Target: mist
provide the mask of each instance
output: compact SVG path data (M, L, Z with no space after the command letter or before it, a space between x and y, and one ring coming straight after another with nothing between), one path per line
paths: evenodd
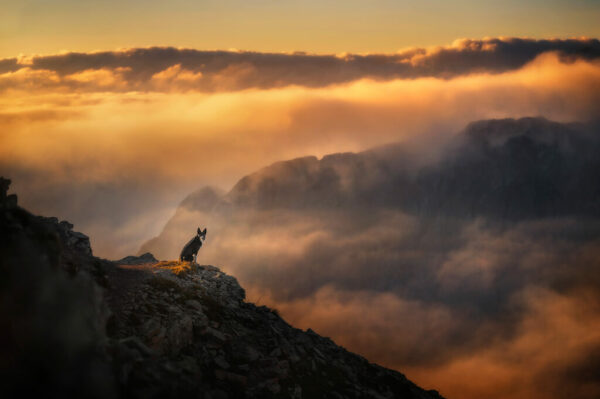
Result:
M95 253L109 258L119 258L136 251L145 239L158 233L181 199L196 188L209 184L226 190L247 173L276 161L307 155L323 156L329 153L362 150L392 142L408 142L420 148L423 160L434 157L440 146L472 120L504 117L545 116L558 121L588 120L596 115L599 101L600 71L597 61L580 58L568 58L556 53L543 53L521 68L504 71L466 73L453 77L423 77L380 81L365 79L319 88L292 86L264 89L253 88L235 92L111 92L110 88L119 83L96 74L89 75L90 80L104 82L108 85L87 93L73 90L61 94L52 88L30 92L27 86L10 89L11 95L1 99L4 110L0 117L5 127L0 134L0 171L11 178L23 204L33 211L70 220L77 228L90 234ZM4 74L4 79L15 79L23 73L23 81L38 88L46 86L36 83L35 76L42 79L47 70L26 68Z

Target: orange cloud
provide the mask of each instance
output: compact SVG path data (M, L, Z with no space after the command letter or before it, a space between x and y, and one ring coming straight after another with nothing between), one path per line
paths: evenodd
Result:
M103 88L108 89L112 91L121 88L125 88L126 83L123 77L123 73L131 71L131 68L118 68L112 69L102 68L100 69L90 69L68 75L64 77L64 82L72 82L81 86L92 85L94 86L94 90L102 91Z
M597 351L600 340L600 319L597 298L591 300L584 295L561 295L539 288L530 288L523 292L517 300L522 301L527 307L527 312L520 323L513 338L495 343L488 348L463 357L458 357L448 364L438 367L403 367L404 371L418 382L426 385L437 384L447 397L476 398L482 397L493 398L562 398L570 396L581 398L594 398L600 394L600 386L584 376L592 370L579 370L581 374L569 373L570 369L576 368L578 363L585 364L585 354Z
M596 62L578 61L566 64L555 55L547 54L520 70L498 74L481 74L445 80L429 78L383 82L363 80L351 84L317 89L294 87L278 89L208 94L196 93L77 93L61 95L16 93L0 100L4 109L3 118L11 121L11 131L3 131L0 154L9 162L45 171L61 170L66 179L118 180L125 170L133 179L175 179L182 183L205 181L227 185L247 171L276 160L309 154L321 155L332 152L361 149L434 131L450 133L477 119L539 115L562 121L587 119L596 115L600 98L600 67ZM61 77L51 72L26 69L4 74L0 78L18 78L27 86L58 86L57 92L67 90L64 83L78 89L83 87L121 84L125 70L82 72ZM191 85L206 78L202 75L174 67L154 75L159 84ZM75 119L57 119L47 126L39 117L34 124L18 115L59 115L78 115ZM202 168L189 168L195 156L202 156ZM216 84L235 85L238 77L231 80L218 80ZM73 158L82 163L75 167L64 168L74 163Z
M177 64L157 73L151 76L151 86L160 91L179 91L181 92L190 91L196 88L198 83L202 80L202 72L196 72L184 69L182 69L181 64Z
M600 42L596 39L538 40L515 38L489 38L481 40L464 39L444 47L410 49L391 54L363 54L323 55L300 53L264 53L233 51L201 51L189 49L161 48L137 48L111 52L71 53L49 56L35 56L19 60L15 58L0 60L0 72L11 73L20 69L49 71L60 77L60 86L72 90L97 91L194 91L205 92L279 88L293 86L315 88L347 83L363 79L382 81L431 77L446 79L478 73L501 73L517 70L544 53L555 52L566 62L577 60L592 61L600 58ZM18 79L12 80L5 76L5 85L0 90L45 90L58 86L45 84L30 87ZM79 76L88 83L96 78L99 85L69 85L74 81L64 76ZM119 75L112 86L109 74ZM181 79L183 84L174 84ZM99 71L95 76L91 71Z

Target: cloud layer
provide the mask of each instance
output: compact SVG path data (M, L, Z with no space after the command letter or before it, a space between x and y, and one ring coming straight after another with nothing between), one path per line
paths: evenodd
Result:
M446 79L431 77L377 81L362 79L345 84L316 88L291 86L265 90L257 88L234 92L180 92L171 75L183 70L170 66L158 72L168 92L114 92L117 85L127 91L128 83L108 76L101 70L81 70L64 60L65 68L76 68L63 76L46 69L22 69L5 74L1 79L19 79L20 89L0 97L0 124L0 172L13 178L15 191L19 192L24 205L36 212L67 218L91 235L93 245L99 255L120 258L136 250L149 233L155 233L181 198L201 184L212 184L227 188L246 173L276 161L310 154L318 156L341 151L357 151L395 141L412 141L424 162L433 157L441 144L472 120L537 115L560 121L585 120L597 116L600 102L600 67L597 60L567 59L554 53L543 53L521 68L499 73L475 73ZM66 87L63 79L73 79L77 73L77 85ZM48 81L59 86L46 86L48 74L55 76ZM88 85L91 91L80 91L81 84Z
M577 60L593 61L600 57L600 42L596 39L539 40L515 38L495 38L479 40L458 40L450 46L426 49L414 48L391 54L366 54L318 55L302 53L270 53L215 51L155 47L91 53L72 53L16 59L0 59L0 91L19 90L113 91L117 92L134 91L185 92L189 91L212 92L278 88L292 86L315 88L365 79L380 81L429 77L446 79L476 73L500 73L519 69L543 53L556 52L565 63Z

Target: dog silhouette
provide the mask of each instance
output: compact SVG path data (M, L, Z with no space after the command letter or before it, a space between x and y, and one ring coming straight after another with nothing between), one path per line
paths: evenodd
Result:
M206 239L207 228L204 228L204 230L200 230L198 227L197 233L183 248L180 255L180 262L187 261L192 261L196 263L197 254L199 250L202 245L202 241Z

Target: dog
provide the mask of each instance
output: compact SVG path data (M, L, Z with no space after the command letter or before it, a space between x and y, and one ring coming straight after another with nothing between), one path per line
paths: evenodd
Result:
M196 263L197 254L199 250L202 245L202 241L206 239L207 228L204 228L204 230L200 230L198 227L197 233L183 248L180 255L180 262L187 261L192 261Z

